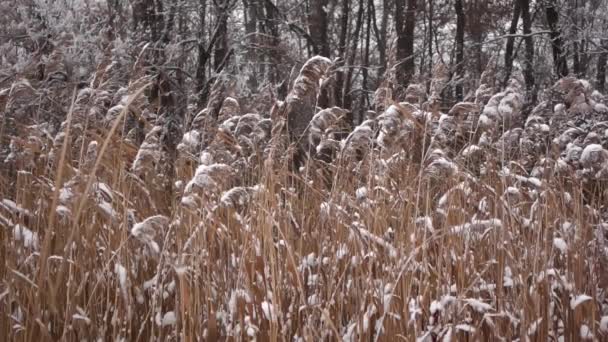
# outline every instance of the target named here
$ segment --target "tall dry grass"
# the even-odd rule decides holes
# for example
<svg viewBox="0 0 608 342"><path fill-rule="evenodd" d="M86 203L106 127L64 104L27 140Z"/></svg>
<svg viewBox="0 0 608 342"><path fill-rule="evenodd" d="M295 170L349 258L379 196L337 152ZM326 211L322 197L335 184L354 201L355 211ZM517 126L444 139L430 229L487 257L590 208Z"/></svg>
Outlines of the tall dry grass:
<svg viewBox="0 0 608 342"><path fill-rule="evenodd" d="M8 92L2 123L2 146L7 152L0 176L0 260L0 336L17 341L48 340L184 340L375 340L603 340L608 338L608 260L604 170L608 167L600 121L593 119L584 133L569 131L568 121L584 116L574 110L586 104L585 113L601 113L601 98L576 80L556 88L522 125L522 86L516 78L503 93L483 82L477 97L456 105L446 114L441 112L437 91L428 100L412 86L405 103L392 102L390 89L379 89L375 108L382 109L349 132L344 132L346 111L331 108L313 117L319 82L330 76L325 60L313 59L303 70L286 102L277 102L269 113L245 114L220 84L214 86L208 107L194 117L173 154L166 147L167 125L145 95L153 80L142 76L120 85L104 63L91 86L74 94L65 120L56 132L46 121L19 121L37 112L27 96L38 100L42 88L16 82ZM583 94L584 103L568 100ZM431 88L441 89L440 76ZM294 167L293 158L304 161Z"/></svg>

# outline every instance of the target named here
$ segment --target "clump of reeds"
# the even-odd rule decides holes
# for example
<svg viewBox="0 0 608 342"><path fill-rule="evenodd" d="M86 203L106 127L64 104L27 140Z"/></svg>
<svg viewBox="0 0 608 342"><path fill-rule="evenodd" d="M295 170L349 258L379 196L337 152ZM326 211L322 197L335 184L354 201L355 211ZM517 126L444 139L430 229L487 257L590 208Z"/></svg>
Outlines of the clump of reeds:
<svg viewBox="0 0 608 342"><path fill-rule="evenodd" d="M143 77L121 85L108 73L74 96L66 119L53 134L45 123L22 119L33 105L18 99L38 92L24 78L0 94L8 94L5 121L19 129L0 137L3 161L16 171L0 167L0 335L12 340L228 340L349 340L539 340L601 340L608 337L608 242L608 213L605 205L608 164L606 124L595 115L605 109L587 82L566 79L555 86L565 104L541 104L523 121L523 88L516 76L503 92L494 92L491 70L486 71L474 101L458 103L444 112L437 106L445 74L439 66L430 99L421 86L412 86L405 101L399 102L388 88L379 89L366 121L346 132L347 109L317 107L321 79L331 76L331 61L316 57L304 65L286 102L277 102L271 113L244 113L238 98L229 97L229 82L220 77L212 89L209 104L183 127L184 134L172 157L165 138L167 127L144 96L151 79ZM307 153L299 167L278 160L291 158L293 145L304 145ZM588 123L575 125L584 110ZM161 174L170 160L174 173Z"/></svg>

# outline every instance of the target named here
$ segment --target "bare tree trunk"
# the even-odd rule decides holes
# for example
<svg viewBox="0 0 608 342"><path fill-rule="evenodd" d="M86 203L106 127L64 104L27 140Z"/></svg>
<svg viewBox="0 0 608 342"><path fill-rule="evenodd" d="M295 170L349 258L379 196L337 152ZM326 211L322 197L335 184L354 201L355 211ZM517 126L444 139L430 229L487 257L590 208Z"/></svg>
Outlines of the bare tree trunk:
<svg viewBox="0 0 608 342"><path fill-rule="evenodd" d="M257 0L243 0L244 17L245 25L245 30L247 35L251 35L257 31L258 14L257 13L258 8L257 4Z"/></svg>
<svg viewBox="0 0 608 342"><path fill-rule="evenodd" d="M562 39L561 35L561 31L559 27L559 15L556 6L555 0L551 0L546 5L545 9L547 21L551 32L550 35L552 42L552 48L555 71L558 78L567 76L569 72Z"/></svg>
<svg viewBox="0 0 608 342"><path fill-rule="evenodd" d="M574 40L572 48L573 54L573 61L572 65L574 73L575 73L578 78L582 71L580 57L579 53L580 45L578 41Z"/></svg>
<svg viewBox="0 0 608 342"><path fill-rule="evenodd" d="M407 87L415 71L414 44L414 39L416 7L416 0L396 0L395 22L397 35L397 59L396 74L398 83L403 87Z"/></svg>
<svg viewBox="0 0 608 342"><path fill-rule="evenodd" d="M365 98L367 99L368 80L369 68L369 54L371 33L372 17L372 4L373 0L368 0L366 29L365 46L363 58L363 67L362 71L363 77L362 87Z"/></svg>
<svg viewBox="0 0 608 342"><path fill-rule="evenodd" d="M313 50L314 54L323 56L330 57L330 48L328 38L328 21L326 7L330 0L311 0L311 9L308 18L310 35L314 43Z"/></svg>
<svg viewBox="0 0 608 342"><path fill-rule="evenodd" d="M314 55L320 55L326 57L330 57L330 49L328 33L328 26L327 7L329 4L329 0L311 0L311 7L308 20L310 35L314 43L313 48ZM331 99L331 94L327 88L323 88L319 94L318 105L319 107L324 108L330 106Z"/></svg>
<svg viewBox="0 0 608 342"><path fill-rule="evenodd" d="M115 36L120 32L117 31L123 30L116 25L116 18L123 19L122 13L122 6L118 0L107 0L108 12L108 26L110 27L109 34L111 40L113 40Z"/></svg>
<svg viewBox="0 0 608 342"><path fill-rule="evenodd" d="M429 81L427 83L427 93L430 89L431 81L433 70L433 27L434 5L434 0L429 0L428 19L428 49L429 59L428 72L429 78L428 76Z"/></svg>
<svg viewBox="0 0 608 342"><path fill-rule="evenodd" d="M531 28L532 24L530 15L529 4L529 0L519 0L521 4L521 12L523 24L523 28L525 47L524 73L524 77L530 101L532 103L536 102L536 98L535 81L533 65L534 59L534 45L533 38L531 34Z"/></svg>
<svg viewBox="0 0 608 342"><path fill-rule="evenodd" d="M177 3L175 2L171 2L170 4L169 11L169 15L167 19L163 24L162 36L161 39L163 44L165 45L169 43L171 39L171 35L175 25L175 18L177 10ZM162 7L158 8L162 10ZM161 1L158 2L161 3Z"/></svg>
<svg viewBox="0 0 608 342"><path fill-rule="evenodd" d="M345 108L350 108L352 101L352 97L351 97L353 66L355 61L357 50L359 44L360 34L363 22L363 15L365 3L365 0L359 0L359 6L357 14L357 18L355 26L355 30L351 38L353 42L351 46L351 51L349 52L348 59L346 66L347 72L346 70L345 85L343 94L344 100L344 104Z"/></svg>
<svg viewBox="0 0 608 342"><path fill-rule="evenodd" d="M164 13L162 3L160 0L141 0L134 2L132 5L133 19L133 28L134 34L141 27L141 33L138 38L150 39L148 41L157 42L161 37L161 32L164 19ZM149 29L149 38L146 37Z"/></svg>
<svg viewBox="0 0 608 342"><path fill-rule="evenodd" d="M596 86L597 90L603 93L605 91L606 79L606 67L608 59L608 39L602 39L601 47L603 51L599 54L597 63Z"/></svg>
<svg viewBox="0 0 608 342"><path fill-rule="evenodd" d="M579 42L579 32L584 32L587 24L586 15L581 15L580 9L585 7L584 1L575 0L573 5L571 17L575 27L576 37L573 43L573 69L578 78L586 78L587 59L585 39L583 34Z"/></svg>
<svg viewBox="0 0 608 342"><path fill-rule="evenodd" d="M488 29L488 25L485 22L487 16L483 15L488 13L488 0L471 0L469 1L463 1L463 5L469 4L467 12L468 12L468 25L474 45L470 48L474 51L475 65L475 72L472 76L475 78L480 76L485 68L485 64L483 61L483 42L484 32Z"/></svg>
<svg viewBox="0 0 608 342"><path fill-rule="evenodd" d="M463 97L463 93L462 80L464 76L464 42L465 18L463 7L462 0L455 0L455 10L457 18L456 35L456 77L457 79L456 92L455 96L457 101L462 101Z"/></svg>
<svg viewBox="0 0 608 342"><path fill-rule="evenodd" d="M153 28L151 41L156 42L160 40L162 36L162 30L164 23L164 11L163 4L162 0L153 0L152 10L151 15L151 24Z"/></svg>
<svg viewBox="0 0 608 342"><path fill-rule="evenodd" d="M262 22L262 30L267 36L269 40L268 45L271 47L268 51L268 55L270 62L267 70L270 82L275 83L279 81L279 72L277 66L280 62L281 56L274 47L279 46L280 36L277 24L279 14L278 10L271 0L259 0L264 2L263 9L265 16ZM261 7L259 11L263 11Z"/></svg>
<svg viewBox="0 0 608 342"><path fill-rule="evenodd" d="M228 29L227 25L228 21L228 13L230 6L230 0L214 0L216 17L218 18L217 31L218 29L218 36L217 41L215 45L213 65L214 69L216 70L220 69L222 65L228 54Z"/></svg>
<svg viewBox="0 0 608 342"><path fill-rule="evenodd" d="M339 56L338 57L342 59L342 63L345 63L347 44L347 38L349 22L350 0L343 0L340 21L340 31L338 51ZM343 93L344 81L345 75L345 71L343 70L338 72L336 77L335 98L338 106L343 107L345 103Z"/></svg>
<svg viewBox="0 0 608 342"><path fill-rule="evenodd" d="M382 23L381 21L379 36L378 40L383 42L382 48L379 50L380 56L380 65L379 74L384 75L386 71L387 65L386 48L387 50L387 36L389 16L390 11L389 0L383 0Z"/></svg>
<svg viewBox="0 0 608 342"><path fill-rule="evenodd" d="M376 11L374 1L369 1L369 7L370 15L372 19L373 29L375 34L377 46L377 50L379 55L379 62L380 66L377 75L377 79L381 79L384 74L384 70L382 65L386 63L385 58L386 60L386 40L381 39L381 32L378 26L376 16ZM377 87L377 84L374 86Z"/></svg>
<svg viewBox="0 0 608 342"><path fill-rule="evenodd" d="M509 30L509 37L507 38L505 56L505 75L503 85L503 87L506 86L509 79L511 75L513 64L513 53L515 37L514 36L516 33L520 15L521 15L521 11L520 0L513 0L513 14Z"/></svg>
<svg viewBox="0 0 608 342"><path fill-rule="evenodd" d="M205 45L206 14L206 6L207 8L206 0L199 0L199 16L200 18L198 32L198 45L197 47L198 51L196 73L195 77L196 79L196 92L199 96L200 100L201 93L205 85L206 81L206 75L205 70L207 62L209 58L209 53ZM205 103L199 103L199 106L203 106Z"/></svg>
<svg viewBox="0 0 608 342"><path fill-rule="evenodd" d="M243 10L245 25L245 41L247 45L246 52L247 63L251 69L252 74L248 78L248 85L250 89L257 89L259 84L257 75L264 74L263 67L264 69L264 55L260 51L259 46L261 45L259 41L258 28L259 15L258 14L258 0L243 0Z"/></svg>

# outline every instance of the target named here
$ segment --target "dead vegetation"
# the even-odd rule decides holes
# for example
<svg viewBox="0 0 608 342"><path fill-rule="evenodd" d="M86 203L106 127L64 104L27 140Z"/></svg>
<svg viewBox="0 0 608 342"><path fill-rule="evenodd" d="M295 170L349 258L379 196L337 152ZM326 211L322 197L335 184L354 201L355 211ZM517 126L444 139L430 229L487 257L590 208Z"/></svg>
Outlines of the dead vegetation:
<svg viewBox="0 0 608 342"><path fill-rule="evenodd" d="M230 93L229 81L219 77L211 91L208 105L185 126L172 129L171 116L162 112L162 99L151 99L147 92L157 81L145 75L121 85L120 68L104 60L90 85L75 92L67 116L58 122L39 114L54 104L46 95L49 88L70 98L72 87L57 89L60 79L33 86L25 77L0 90L2 106L0 188L0 334L11 340L250 340L486 340L602 340L608 338L608 217L606 185L608 174L608 129L606 100L584 80L564 79L541 95L541 103L525 118L522 77L515 72L505 91L495 90L491 64L474 96L444 112L438 106L444 69L438 66L429 97L421 84L408 87L404 102L397 102L390 88L377 89L374 109L352 129L348 110L316 106L324 78L331 78L331 61L317 56L304 65L285 102L275 101L265 111L252 113Z"/></svg>

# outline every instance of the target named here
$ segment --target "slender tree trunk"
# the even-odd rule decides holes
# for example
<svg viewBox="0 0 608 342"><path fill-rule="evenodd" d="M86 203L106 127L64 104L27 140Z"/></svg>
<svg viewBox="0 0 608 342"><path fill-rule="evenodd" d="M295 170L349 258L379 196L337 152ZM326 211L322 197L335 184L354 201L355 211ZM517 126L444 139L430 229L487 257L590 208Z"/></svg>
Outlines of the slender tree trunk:
<svg viewBox="0 0 608 342"><path fill-rule="evenodd" d="M567 76L569 72L562 39L561 35L561 31L559 27L559 17L556 5L555 0L551 0L546 4L545 10L547 21L551 32L550 35L552 43L552 48L555 72L558 78Z"/></svg>
<svg viewBox="0 0 608 342"><path fill-rule="evenodd" d="M586 59L586 46L584 36L583 35L579 42L580 32L584 32L587 24L586 15L581 15L580 10L585 7L584 1L579 1L574 1L572 19L576 28L576 37L573 43L573 70L577 77L581 78L585 78L587 65Z"/></svg>
<svg viewBox="0 0 608 342"><path fill-rule="evenodd" d="M250 35L256 32L257 28L258 16L257 11L258 7L257 4L257 0L243 0L244 17L245 25L245 30L247 35Z"/></svg>
<svg viewBox="0 0 608 342"><path fill-rule="evenodd" d="M107 0L108 14L108 25L110 29L109 36L112 41L117 33L117 28L115 22L116 17L119 15L120 9L120 4L118 1L114 0Z"/></svg>
<svg viewBox="0 0 608 342"><path fill-rule="evenodd" d="M165 45L169 43L171 39L171 35L175 25L175 18L177 10L177 3L175 2L171 2L170 4L169 11L169 15L167 19L163 24L162 37L162 43Z"/></svg>
<svg viewBox="0 0 608 342"><path fill-rule="evenodd" d="M281 60L281 55L274 47L278 47L280 40L280 34L277 26L278 10L271 0L264 0L264 5L265 17L263 21L263 27L265 32L269 38L269 45L270 47L268 55L270 60L270 64L268 70L270 82L275 83L279 81L279 71L277 66Z"/></svg>
<svg viewBox="0 0 608 342"><path fill-rule="evenodd" d="M512 70L513 64L513 53L515 37L514 36L516 33L520 15L521 15L521 11L520 0L513 0L513 14L509 30L509 37L507 38L505 54L505 79L504 77L503 87L507 85L507 83L510 78Z"/></svg>
<svg viewBox="0 0 608 342"><path fill-rule="evenodd" d="M427 93L430 89L430 83L431 85L430 79L432 78L433 68L433 28L434 6L434 0L429 0L428 19L428 47L429 61L428 68L429 82L427 82Z"/></svg>
<svg viewBox="0 0 608 342"><path fill-rule="evenodd" d="M578 41L574 40L572 48L573 54L573 61L572 65L574 73L578 78L581 74L582 70L580 57L579 53L580 45Z"/></svg>
<svg viewBox="0 0 608 342"><path fill-rule="evenodd" d="M154 28L153 32L152 41L155 42L159 41L163 37L164 19L164 14L165 12L162 0L155 0L154 2L152 16L153 17L152 21L152 25Z"/></svg>
<svg viewBox="0 0 608 342"><path fill-rule="evenodd" d="M388 45L387 42L387 36L389 17L390 11L389 0L383 0L382 20L380 26L380 31L378 40L382 42L382 47L379 52L380 56L380 65L379 74L384 75L386 71L387 66L387 62L386 51Z"/></svg>
<svg viewBox="0 0 608 342"><path fill-rule="evenodd" d="M311 6L308 19L310 35L314 43L313 48L314 55L320 55L326 57L330 57L330 49L328 33L328 18L327 14L328 10L329 0L311 0ZM322 88L318 100L318 106L324 108L331 105L331 94L327 88Z"/></svg>
<svg viewBox="0 0 608 342"><path fill-rule="evenodd" d="M525 47L524 73L524 77L530 101L532 103L536 102L536 95L535 84L534 69L533 65L534 61L534 42L531 33L531 28L532 24L530 15L529 4L529 0L519 0L521 5L521 12L523 24L523 28Z"/></svg>
<svg viewBox="0 0 608 342"><path fill-rule="evenodd" d="M180 44L180 57L177 61L178 70L176 74L177 83L182 90L186 89L186 80L184 72L183 72L185 64L187 60L187 54L185 44ZM183 3L177 3L176 8L179 4L177 11L177 39L181 40L186 36L187 32L185 9L184 8ZM182 119L181 126L190 119L185 116L189 114L187 110L189 103L189 97L186 95L187 91L181 91L177 94L178 100L178 113Z"/></svg>
<svg viewBox="0 0 608 342"><path fill-rule="evenodd" d="M346 66L347 72L346 72L344 92L343 91L344 103L345 108L350 108L352 101L351 93L352 85L352 80L353 68L355 61L357 50L359 44L360 34L363 23L363 15L365 3L365 0L359 0L359 5L355 27L355 31L351 37L352 42L351 49L348 56L348 60Z"/></svg>
<svg viewBox="0 0 608 342"><path fill-rule="evenodd" d="M162 1L158 0L145 0L133 3L132 7L133 17L133 25L134 23L133 31L137 31L141 26L141 33L138 38L146 39L152 42L158 42L161 37L163 25L164 25L164 14ZM149 31L149 35L147 38L146 36Z"/></svg>
<svg viewBox="0 0 608 342"><path fill-rule="evenodd" d="M475 62L470 65L474 64L476 69L473 77L478 77L482 74L486 64L483 61L483 42L484 32L487 30L488 26L485 21L486 20L488 11L488 0L471 0L467 1L463 1L463 5L469 4L467 12L469 14L467 19L470 32L474 45L470 48L475 52L470 54L475 56Z"/></svg>
<svg viewBox="0 0 608 342"><path fill-rule="evenodd" d="M381 32L378 26L376 16L376 10L375 6L374 1L369 1L369 7L370 15L372 19L373 29L375 34L377 46L377 50L379 55L379 60L380 68L378 69L377 78L378 80L381 79L384 73L384 69L382 69L382 64L385 63L386 55L386 41L381 39ZM377 87L377 85L374 86Z"/></svg>
<svg viewBox="0 0 608 342"><path fill-rule="evenodd" d="M311 6L308 18L310 35L314 43L313 50L314 54L323 56L330 57L330 47L328 39L328 19L326 9L330 0L311 0Z"/></svg>
<svg viewBox="0 0 608 342"><path fill-rule="evenodd" d="M228 14L226 13L228 10L229 0L217 0L215 8L216 16L218 19L217 29L218 31L218 39L215 45L213 65L215 71L221 68L225 58L226 58L229 50L228 45Z"/></svg>
<svg viewBox="0 0 608 342"><path fill-rule="evenodd" d="M369 54L371 33L372 15L372 4L373 0L368 0L367 21L366 26L365 48L364 53L363 68L362 72L363 76L363 80L362 85L363 91L367 99L368 80L368 76L369 72L368 73L369 63Z"/></svg>
<svg viewBox="0 0 608 342"><path fill-rule="evenodd" d="M248 85L250 89L257 89L258 85L258 76L259 74L263 75L264 57L259 48L260 43L258 40L259 35L257 34L259 17L258 12L258 0L243 0L243 10L245 25L245 32L246 34L245 41L247 45L246 53L247 63L251 69L252 74L248 78Z"/></svg>
<svg viewBox="0 0 608 342"><path fill-rule="evenodd" d="M608 57L608 39L602 39L601 43L602 52L599 54L597 64L596 85L596 89L602 93L605 91L606 79L606 72Z"/></svg>
<svg viewBox="0 0 608 342"><path fill-rule="evenodd" d="M206 48L205 40L206 18L206 6L207 8L206 0L199 0L199 17L198 38L198 42L197 47L198 51L196 73L195 77L196 79L196 92L200 97L206 82L206 74L205 70L209 57L209 53ZM203 106L205 103L199 103L199 106Z"/></svg>
<svg viewBox="0 0 608 342"><path fill-rule="evenodd" d="M397 36L397 62L396 73L398 84L405 88L410 82L415 70L414 45L414 39L416 7L416 0L395 0L396 6L395 21Z"/></svg>
<svg viewBox="0 0 608 342"><path fill-rule="evenodd" d="M455 0L455 10L457 18L456 35L456 76L457 80L456 91L456 101L462 101L463 97L463 93L462 80L464 76L464 42L465 18L463 7L462 0Z"/></svg>
<svg viewBox="0 0 608 342"><path fill-rule="evenodd" d="M338 51L339 56L342 60L342 63L345 63L347 44L347 38L349 23L350 0L343 0L340 21L340 31ZM344 84L345 72L346 71L342 70L337 73L336 79L335 98L338 106L344 107L344 102L343 90Z"/></svg>

